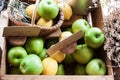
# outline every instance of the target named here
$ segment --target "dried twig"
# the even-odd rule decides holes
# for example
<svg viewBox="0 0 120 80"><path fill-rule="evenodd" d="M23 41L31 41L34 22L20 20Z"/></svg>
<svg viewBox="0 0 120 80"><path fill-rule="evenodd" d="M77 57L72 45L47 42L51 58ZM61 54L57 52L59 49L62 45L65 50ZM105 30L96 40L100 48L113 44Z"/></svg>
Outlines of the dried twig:
<svg viewBox="0 0 120 80"><path fill-rule="evenodd" d="M30 23L29 16L26 15L25 10L26 6L30 5L29 4L25 2L22 2L18 0L16 0L14 4L11 4L7 6L11 7L11 14L13 14L13 16L16 20L24 22Z"/></svg>
<svg viewBox="0 0 120 80"><path fill-rule="evenodd" d="M108 58L113 61L120 67L120 8L114 8L114 10L104 19L105 23L105 25L104 29L106 41L105 42L104 49L106 50Z"/></svg>

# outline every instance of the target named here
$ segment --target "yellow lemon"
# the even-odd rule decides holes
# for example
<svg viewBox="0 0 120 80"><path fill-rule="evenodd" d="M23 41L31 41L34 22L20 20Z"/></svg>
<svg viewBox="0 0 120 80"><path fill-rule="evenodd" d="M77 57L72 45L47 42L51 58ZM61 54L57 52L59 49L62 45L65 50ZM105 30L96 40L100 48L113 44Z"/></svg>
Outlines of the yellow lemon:
<svg viewBox="0 0 120 80"><path fill-rule="evenodd" d="M43 59L42 63L43 65L43 69L42 74L45 75L55 75L57 72L58 68L58 64L56 60L52 58L48 57L44 59Z"/></svg>
<svg viewBox="0 0 120 80"><path fill-rule="evenodd" d="M53 24L53 20L45 20L44 18L40 18L37 22L37 25L45 27L51 27Z"/></svg>
<svg viewBox="0 0 120 80"><path fill-rule="evenodd" d="M32 19L33 11L34 13L35 4L30 4L32 5L27 6L25 10L26 14ZM36 19L34 20L38 20L40 16L39 15L37 11L36 14Z"/></svg>
<svg viewBox="0 0 120 80"><path fill-rule="evenodd" d="M59 64L60 63L65 59L66 54L62 52L60 50L50 55L49 56L56 60Z"/></svg>
<svg viewBox="0 0 120 80"><path fill-rule="evenodd" d="M72 35L73 34L69 31L64 31L60 34L59 39L59 41L61 41L68 37Z"/></svg>
<svg viewBox="0 0 120 80"><path fill-rule="evenodd" d="M73 14L72 9L70 5L66 3L64 4L61 3L61 8L63 12L64 16L65 21L66 20L69 20L71 18L72 14Z"/></svg>

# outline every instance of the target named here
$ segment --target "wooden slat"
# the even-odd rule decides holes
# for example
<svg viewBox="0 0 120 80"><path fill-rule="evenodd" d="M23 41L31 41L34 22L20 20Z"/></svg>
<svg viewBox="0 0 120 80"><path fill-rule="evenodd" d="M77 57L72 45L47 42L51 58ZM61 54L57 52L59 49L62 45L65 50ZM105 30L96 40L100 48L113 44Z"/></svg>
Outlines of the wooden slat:
<svg viewBox="0 0 120 80"><path fill-rule="evenodd" d="M6 55L7 57L6 52L7 49L6 44L6 40L4 38L3 44L5 44L1 47L3 47L2 55L1 68L1 75L6 75Z"/></svg>
<svg viewBox="0 0 120 80"><path fill-rule="evenodd" d="M10 27L5 27L3 33L4 38L5 37L10 36L38 36L41 30L39 27L36 27L32 26L34 27L30 26L32 27L26 26L27 27L23 26L16 26L18 27L14 26L8 26Z"/></svg>
<svg viewBox="0 0 120 80"><path fill-rule="evenodd" d="M113 75L113 70L111 65L113 64L111 62L108 58L106 54L106 59L107 67L107 71L109 75Z"/></svg>
<svg viewBox="0 0 120 80"><path fill-rule="evenodd" d="M40 35L40 31L41 31L40 27L32 26L11 26L7 27L4 27L3 34L2 36L6 37L9 36L39 36ZM59 37L60 33L61 35L61 30L59 29L55 31L56 32L51 33L48 35L46 35L46 38L52 38Z"/></svg>
<svg viewBox="0 0 120 80"><path fill-rule="evenodd" d="M104 25L102 13L101 7L98 7L98 8L91 12L92 18L92 23L94 27L98 27L103 30Z"/></svg>
<svg viewBox="0 0 120 80"><path fill-rule="evenodd" d="M89 12L87 16L87 20L89 23L91 27L93 27L92 20L91 12Z"/></svg>
<svg viewBox="0 0 120 80"><path fill-rule="evenodd" d="M0 75L3 74L5 75L5 66L6 68L5 63L6 63L5 60L6 62L5 57L7 55L3 54L4 53L6 53L5 46L6 46L5 42L4 37L2 37L4 25L5 26L9 25L8 24L8 17L7 10L5 10L1 12L0 17L0 46L2 50L2 53L1 52L0 55L2 55L2 58L0 58L1 60L0 59L1 63L0 66L1 64L0 69Z"/></svg>
<svg viewBox="0 0 120 80"><path fill-rule="evenodd" d="M59 37L61 33L61 29L59 29L54 32L50 34L45 36L45 38L49 39L54 38L58 38Z"/></svg>
<svg viewBox="0 0 120 80"><path fill-rule="evenodd" d="M96 76L98 75L94 76L77 76L79 75L75 76L68 75L66 76L52 76L42 75L38 76L40 75L31 75L33 76L29 75L23 75L25 76L21 75L5 75L7 76L3 76L2 75L1 80L115 80L112 78L114 77L110 75L102 76Z"/></svg>
<svg viewBox="0 0 120 80"><path fill-rule="evenodd" d="M51 47L47 50L47 54L51 55L52 54L59 50L60 50L70 44L73 43L73 42L78 40L83 37L83 32L81 31L79 31L77 32L65 39L57 43L53 46Z"/></svg>

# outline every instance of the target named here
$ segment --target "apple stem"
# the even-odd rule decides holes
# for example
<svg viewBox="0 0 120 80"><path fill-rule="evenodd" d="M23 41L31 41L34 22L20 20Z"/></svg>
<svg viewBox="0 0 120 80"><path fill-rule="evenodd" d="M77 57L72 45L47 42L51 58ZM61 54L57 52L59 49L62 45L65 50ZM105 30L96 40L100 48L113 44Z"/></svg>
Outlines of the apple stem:
<svg viewBox="0 0 120 80"><path fill-rule="evenodd" d="M100 68L103 66L101 65L103 64L99 63Z"/></svg>
<svg viewBox="0 0 120 80"><path fill-rule="evenodd" d="M23 71L23 73L26 69L26 66L24 62L21 66L21 68Z"/></svg>
<svg viewBox="0 0 120 80"><path fill-rule="evenodd" d="M97 33L95 37L98 38L101 36L98 34Z"/></svg>

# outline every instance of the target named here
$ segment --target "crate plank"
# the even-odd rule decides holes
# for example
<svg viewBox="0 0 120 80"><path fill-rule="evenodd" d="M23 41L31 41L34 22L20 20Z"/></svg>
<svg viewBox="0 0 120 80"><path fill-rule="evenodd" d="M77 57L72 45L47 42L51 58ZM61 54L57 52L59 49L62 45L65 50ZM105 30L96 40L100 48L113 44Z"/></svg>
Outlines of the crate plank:
<svg viewBox="0 0 120 80"><path fill-rule="evenodd" d="M58 35L59 37L61 33L61 29L56 30L55 32L45 36L46 39L57 38L58 38Z"/></svg>
<svg viewBox="0 0 120 80"><path fill-rule="evenodd" d="M40 28L39 27L31 26L32 27L26 26L25 27L19 26L15 27L17 26L8 26L10 27L6 27L5 26L3 35L4 37L11 36L39 36L40 30Z"/></svg>
<svg viewBox="0 0 120 80"><path fill-rule="evenodd" d="M39 79L44 80L113 80L113 76L70 76L72 75L64 76L52 76L40 75L42 76L36 75L31 75L33 76L29 75L23 75L25 76L21 75L6 75L8 76L3 76L2 75L1 80L41 80Z"/></svg>
<svg viewBox="0 0 120 80"><path fill-rule="evenodd" d="M58 51L59 50L60 50L70 44L78 40L83 37L83 32L81 31L79 31L77 32L65 39L59 42L52 47L51 47L47 50L47 54L51 55L52 54Z"/></svg>
<svg viewBox="0 0 120 80"><path fill-rule="evenodd" d="M7 10L3 10L2 12L1 10L0 19L0 45L2 52L1 54L0 52L1 59L0 57L1 61L0 59L1 62L0 63L2 63L2 58L3 48L5 44L4 43L5 39L4 41L4 37L2 37L2 35L4 27L8 25L8 19ZM0 75L1 73L1 68L2 66L0 64Z"/></svg>

